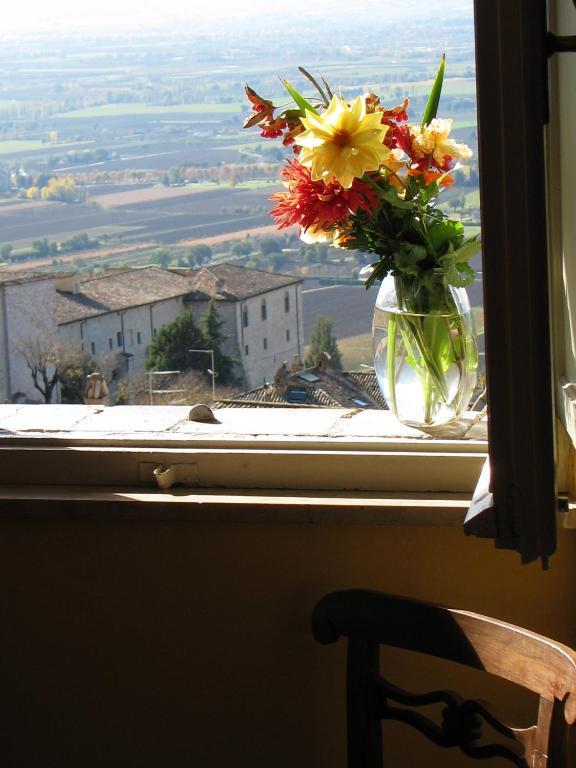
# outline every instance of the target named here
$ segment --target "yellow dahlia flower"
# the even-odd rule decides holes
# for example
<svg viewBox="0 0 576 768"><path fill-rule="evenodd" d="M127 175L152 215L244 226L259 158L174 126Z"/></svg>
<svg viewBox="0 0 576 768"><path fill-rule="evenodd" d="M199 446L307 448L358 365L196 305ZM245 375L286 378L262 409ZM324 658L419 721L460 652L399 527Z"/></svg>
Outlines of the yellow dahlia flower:
<svg viewBox="0 0 576 768"><path fill-rule="evenodd" d="M422 130L419 125L411 126L410 131L412 138L412 148L416 159L426 156L431 156L435 164L440 168L444 166L446 158L469 158L473 153L467 145L457 143L452 139L448 138L452 125L452 119L435 118Z"/></svg>
<svg viewBox="0 0 576 768"><path fill-rule="evenodd" d="M364 97L357 97L349 106L340 96L333 96L329 106L323 114L317 115L307 109L306 116L301 121L306 130L295 138L295 143L301 147L297 160L300 164L311 169L311 177L313 181L323 180L327 182L335 179L345 188L350 188L355 178L360 178L368 171L376 171L388 158L390 151L383 143L388 127L381 123L381 115L377 113L367 114Z"/></svg>
<svg viewBox="0 0 576 768"><path fill-rule="evenodd" d="M391 151L384 165L384 169L386 173L386 178L388 182L399 194L402 197L406 190L406 179L407 162L404 157L404 153L402 149L396 148Z"/></svg>

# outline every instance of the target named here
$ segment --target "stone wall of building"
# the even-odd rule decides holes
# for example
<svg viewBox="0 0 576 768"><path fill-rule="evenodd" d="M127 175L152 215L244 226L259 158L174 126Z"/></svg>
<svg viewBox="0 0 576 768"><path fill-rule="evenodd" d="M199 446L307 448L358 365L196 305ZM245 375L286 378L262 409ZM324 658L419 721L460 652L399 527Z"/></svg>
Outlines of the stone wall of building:
<svg viewBox="0 0 576 768"><path fill-rule="evenodd" d="M16 397L42 402L42 395L34 386L23 352L34 354L56 343L56 326L54 309L56 297L51 279L42 278L11 283L7 282L0 286L0 401Z"/></svg>
<svg viewBox="0 0 576 768"><path fill-rule="evenodd" d="M274 375L284 361L291 363L296 355L303 356L302 306L300 285L290 285L240 302L238 308L238 321L240 325L240 346L244 371L248 388L253 388L273 381Z"/></svg>

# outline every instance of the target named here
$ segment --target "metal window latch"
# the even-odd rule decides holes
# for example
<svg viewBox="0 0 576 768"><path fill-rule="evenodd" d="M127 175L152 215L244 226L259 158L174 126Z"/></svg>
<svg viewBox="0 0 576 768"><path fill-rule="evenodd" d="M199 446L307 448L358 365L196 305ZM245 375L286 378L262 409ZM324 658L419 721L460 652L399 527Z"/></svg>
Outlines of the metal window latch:
<svg viewBox="0 0 576 768"><path fill-rule="evenodd" d="M546 52L548 57L550 57L556 53L576 52L576 35L568 36L559 36L547 31L546 36Z"/></svg>
<svg viewBox="0 0 576 768"><path fill-rule="evenodd" d="M559 512L566 513L569 511L569 498L568 494L564 494L560 493L557 498L558 510Z"/></svg>

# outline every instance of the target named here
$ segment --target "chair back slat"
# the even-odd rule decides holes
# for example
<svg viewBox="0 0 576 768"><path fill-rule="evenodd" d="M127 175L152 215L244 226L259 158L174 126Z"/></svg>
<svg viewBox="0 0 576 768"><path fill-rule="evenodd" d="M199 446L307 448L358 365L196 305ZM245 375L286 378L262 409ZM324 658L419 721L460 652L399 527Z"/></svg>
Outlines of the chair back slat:
<svg viewBox="0 0 576 768"><path fill-rule="evenodd" d="M568 647L525 629L478 614L382 593L362 590L347 590L326 595L315 607L312 622L313 634L320 643L333 643L341 636L348 637L348 678L349 768L380 768L382 763L381 719L404 720L441 746L458 746L465 754L480 759L497 753L517 766L536 768L562 768L568 764L568 726L576 722L576 653ZM465 700L448 690L422 695L410 695L381 679L379 668L379 645L396 647L437 657L478 669L512 682L540 695L538 722L533 728L515 729L502 724L483 703ZM442 726L438 726L425 716L404 708L404 705L418 706L431 699L445 703ZM512 742L510 746L499 744L479 745L480 719L488 723ZM402 708L391 706L390 701L401 702Z"/></svg>

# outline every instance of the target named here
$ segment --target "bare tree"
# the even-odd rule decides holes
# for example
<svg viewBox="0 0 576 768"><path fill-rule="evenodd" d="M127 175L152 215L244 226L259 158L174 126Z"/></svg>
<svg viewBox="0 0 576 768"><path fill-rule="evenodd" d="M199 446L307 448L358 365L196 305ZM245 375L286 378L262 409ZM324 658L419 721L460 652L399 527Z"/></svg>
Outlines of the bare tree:
<svg viewBox="0 0 576 768"><path fill-rule="evenodd" d="M55 342L46 338L36 337L21 340L16 347L18 354L23 357L30 371L34 386L41 394L45 403L51 403L54 392L60 379L58 347Z"/></svg>
<svg viewBox="0 0 576 768"><path fill-rule="evenodd" d="M83 403L82 398L86 376L96 370L96 364L92 357L75 346L64 346L49 337L38 336L22 339L16 348L18 353L23 357L30 371L34 387L39 391L43 398L45 403L51 403L57 386L61 383L62 398L65 402L74 403Z"/></svg>

